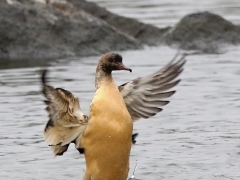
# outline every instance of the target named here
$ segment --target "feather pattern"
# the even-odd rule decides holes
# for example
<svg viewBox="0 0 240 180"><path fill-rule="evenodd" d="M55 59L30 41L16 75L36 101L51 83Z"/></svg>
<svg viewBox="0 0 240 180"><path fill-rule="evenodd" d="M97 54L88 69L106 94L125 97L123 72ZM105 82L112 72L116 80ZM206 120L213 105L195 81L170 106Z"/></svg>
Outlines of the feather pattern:
<svg viewBox="0 0 240 180"><path fill-rule="evenodd" d="M55 155L61 155L66 152L70 143L73 142L78 150L83 153L85 148L81 146L81 141L84 131L88 124L88 117L83 114L80 107L79 99L70 92L61 88L57 88L47 85L46 78L47 70L44 70L42 76L43 93L46 98L45 103L48 107L46 109L49 115L49 120L44 131L44 139L52 149ZM155 115L163 110L162 107L166 105L170 102L167 98L169 98L176 92L170 89L176 86L181 80L176 78L182 73L185 62L185 55L178 59L177 56L170 62L162 68L147 76L137 78L118 87L133 121L135 121L141 118L145 118L146 119ZM136 141L136 135L132 134L132 141L133 145Z"/></svg>
<svg viewBox="0 0 240 180"><path fill-rule="evenodd" d="M69 143L73 142L76 138L82 134L88 122L88 117L83 114L80 108L79 99L70 92L61 88L54 88L46 84L46 75L47 71L45 69L42 75L43 93L47 100L44 101L47 106L46 110L48 111L49 116L49 120L45 128L44 133L44 139L52 149L56 155L61 155L67 150Z"/></svg>
<svg viewBox="0 0 240 180"><path fill-rule="evenodd" d="M176 91L170 91L170 89L176 86L180 81L180 79L176 79L183 70L183 67L186 61L185 58L185 54L181 58L177 59L177 56L170 62L162 68L153 73L149 75L144 77L140 77L133 80L118 87L123 97L128 110L131 116L133 121L135 121L141 118L148 118L153 116L162 111L162 107L168 104L170 102L163 99L171 97Z"/></svg>

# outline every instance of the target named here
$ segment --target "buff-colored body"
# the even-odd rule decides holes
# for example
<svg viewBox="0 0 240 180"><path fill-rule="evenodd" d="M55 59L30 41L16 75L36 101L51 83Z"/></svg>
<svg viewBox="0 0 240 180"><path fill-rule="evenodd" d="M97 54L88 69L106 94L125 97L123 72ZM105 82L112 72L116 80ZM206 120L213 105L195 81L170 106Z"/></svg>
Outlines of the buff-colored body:
<svg viewBox="0 0 240 180"><path fill-rule="evenodd" d="M168 90L175 86L181 81L175 79L183 70L185 62L184 56L175 62L174 60L161 69L147 76L135 79L118 87L115 84L112 78L112 71L119 70L126 70L131 72L132 70L124 66L122 62L122 58L119 54L113 53L107 53L102 55L98 63L96 70L95 82L96 92L91 105L89 118L82 113L79 102L79 99L70 92L61 88L54 88L46 84L46 69L42 75L43 93L46 98L45 102L47 106L46 110L49 112L49 119L44 131L44 139L53 150L55 155L60 156L66 152L70 143L74 143L76 148L82 155L83 152L86 160L86 168L84 180L126 180L128 175L129 167L129 158L131 146L131 142L135 141L132 137L133 122L141 118L148 118L153 116L162 111L162 107L170 102L164 99L171 97L176 92Z"/></svg>
<svg viewBox="0 0 240 180"><path fill-rule="evenodd" d="M91 105L88 128L87 126L81 143L84 148L84 153L86 161L86 170L84 180L126 180L128 175L129 167L129 158L131 146L131 138L133 126L132 125L132 120L121 94L112 79L112 77L108 77L99 83L99 87L96 92Z"/></svg>

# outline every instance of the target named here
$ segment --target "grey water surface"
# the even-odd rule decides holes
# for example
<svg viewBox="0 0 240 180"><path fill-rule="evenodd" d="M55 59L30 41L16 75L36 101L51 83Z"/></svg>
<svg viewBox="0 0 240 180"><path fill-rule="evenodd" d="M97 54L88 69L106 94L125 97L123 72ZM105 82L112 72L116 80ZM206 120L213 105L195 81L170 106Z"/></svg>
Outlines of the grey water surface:
<svg viewBox="0 0 240 180"><path fill-rule="evenodd" d="M225 47L222 54L208 55L192 55L188 57L185 69L181 76L182 82L175 88L177 92L171 99L171 103L165 107L163 112L147 120L142 119L134 124L134 132L138 132L137 144L132 149L131 154L129 178L138 159L138 167L135 173L136 179L147 180L229 180L240 180L240 63L240 47L235 47ZM0 169L0 177L4 180L44 180L69 180L82 179L85 166L84 159L71 145L68 151L62 157L54 157L50 149L43 140L42 133L48 118L41 93L40 74L43 68L49 68L50 83L56 87L62 87L72 92L80 98L81 107L84 113L88 114L90 103L94 93L94 78L95 70L99 56L79 57L62 59L51 63L38 65L31 65L2 66L0 70ZM158 47L146 47L142 50L119 52L123 57L124 64L133 69L133 73L125 72L114 72L114 80L119 85L140 76L148 75L166 64L176 54L176 50L163 46ZM148 1L148 6L138 7L138 3L132 2L132 10L145 11L147 15L157 0ZM224 4L225 1L216 1L224 7L232 6L237 7L240 3L236 1L230 1ZM109 1L113 9L124 9L118 1ZM218 11L225 12L226 17L230 18L239 15L233 11L228 13L219 7ZM173 20L162 12L156 10L158 14L162 14L164 24ZM183 7L173 12L181 18L184 8L189 10L189 6ZM177 9L177 3L168 6ZM99 2L107 5L107 0ZM202 0L202 8L207 6ZM185 5L192 1L184 0ZM129 6L125 11L130 11ZM144 22L148 20L143 18Z"/></svg>
<svg viewBox="0 0 240 180"><path fill-rule="evenodd" d="M175 0L171 1L167 0L131 0L133 1L125 0L89 0L95 2L113 12L119 14L123 16L134 18L146 23L152 24L158 27L163 27L172 26L179 22L180 19L184 16L191 13L195 13L201 11L209 11L220 15L226 19L236 24L240 24L240 0L198 0L200 1L192 0Z"/></svg>

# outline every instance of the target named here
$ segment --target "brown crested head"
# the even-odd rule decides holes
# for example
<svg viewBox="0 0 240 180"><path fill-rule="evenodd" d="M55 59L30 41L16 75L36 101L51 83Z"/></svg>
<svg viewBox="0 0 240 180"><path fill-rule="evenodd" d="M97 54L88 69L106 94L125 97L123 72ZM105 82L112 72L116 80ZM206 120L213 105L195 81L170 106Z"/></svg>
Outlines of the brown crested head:
<svg viewBox="0 0 240 180"><path fill-rule="evenodd" d="M107 73L111 73L112 71L121 70L126 70L132 72L132 70L131 69L126 67L122 62L122 56L116 53L106 53L105 55L104 53L99 61L98 67L97 70L101 70Z"/></svg>

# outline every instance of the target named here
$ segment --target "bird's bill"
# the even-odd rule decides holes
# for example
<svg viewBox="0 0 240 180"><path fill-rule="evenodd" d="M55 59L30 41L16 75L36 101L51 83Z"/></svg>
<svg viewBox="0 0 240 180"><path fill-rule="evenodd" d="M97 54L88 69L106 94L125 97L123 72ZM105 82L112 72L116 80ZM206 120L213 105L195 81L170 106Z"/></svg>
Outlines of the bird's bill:
<svg viewBox="0 0 240 180"><path fill-rule="evenodd" d="M117 70L124 70L132 72L132 69L126 67L122 62L118 62L117 65Z"/></svg>

